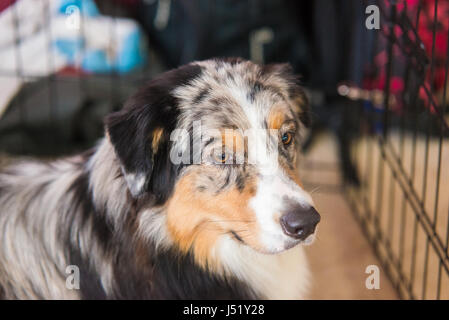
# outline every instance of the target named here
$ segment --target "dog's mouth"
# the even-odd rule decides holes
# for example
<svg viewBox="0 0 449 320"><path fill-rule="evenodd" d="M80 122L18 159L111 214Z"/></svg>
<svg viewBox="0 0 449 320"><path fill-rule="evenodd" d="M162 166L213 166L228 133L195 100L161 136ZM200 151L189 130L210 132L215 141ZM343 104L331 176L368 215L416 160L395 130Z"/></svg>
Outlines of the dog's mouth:
<svg viewBox="0 0 449 320"><path fill-rule="evenodd" d="M236 231L230 230L228 233L232 236L233 240L243 245L248 246L261 253L268 254L278 254L295 247L299 245L309 246L313 243L316 237L316 231L309 235L304 239L299 239L290 237L286 237L282 234L277 237L282 244L273 248L254 247L246 242Z"/></svg>
<svg viewBox="0 0 449 320"><path fill-rule="evenodd" d="M316 237L316 230L314 233L309 235L308 237L303 240L293 239L288 239L286 242L285 246L285 250L291 249L292 248L298 245L302 245L306 246L311 245L314 241Z"/></svg>
<svg viewBox="0 0 449 320"><path fill-rule="evenodd" d="M245 244L246 244L245 242L235 231L231 230L229 233L231 234L234 239L240 243Z"/></svg>

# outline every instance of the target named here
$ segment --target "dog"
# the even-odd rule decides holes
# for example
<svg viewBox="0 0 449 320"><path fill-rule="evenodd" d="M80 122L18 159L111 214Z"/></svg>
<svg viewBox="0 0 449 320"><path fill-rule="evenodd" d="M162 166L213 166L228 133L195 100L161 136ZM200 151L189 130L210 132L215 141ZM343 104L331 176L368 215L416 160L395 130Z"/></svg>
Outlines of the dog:
<svg viewBox="0 0 449 320"><path fill-rule="evenodd" d="M47 163L24 161L5 168L0 174L0 297L4 299L304 299L308 291L310 274L303 246L313 241L320 216L298 177L298 154L302 133L309 125L310 120L306 95L288 64L259 65L240 58L217 58L188 64L158 76L132 96L120 111L111 114L105 118L105 136L95 148L82 154Z"/></svg>

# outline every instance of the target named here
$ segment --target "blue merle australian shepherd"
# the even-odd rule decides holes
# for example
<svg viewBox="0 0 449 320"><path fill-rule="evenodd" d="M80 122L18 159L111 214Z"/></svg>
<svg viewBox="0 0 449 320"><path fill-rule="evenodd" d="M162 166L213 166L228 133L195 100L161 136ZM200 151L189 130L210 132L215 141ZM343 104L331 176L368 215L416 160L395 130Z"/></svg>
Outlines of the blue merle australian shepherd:
<svg viewBox="0 0 449 320"><path fill-rule="evenodd" d="M307 100L288 65L280 64L261 66L242 59L228 58L194 62L165 73L151 81L127 101L123 109L108 116L105 121L105 135L96 148L83 154L48 163L27 161L4 168L0 174L0 297L6 299L300 299L306 297L309 275L303 245L311 243L320 217L298 177L297 156L301 133L308 123ZM79 271L79 289L67 286L67 266L76 266Z"/></svg>

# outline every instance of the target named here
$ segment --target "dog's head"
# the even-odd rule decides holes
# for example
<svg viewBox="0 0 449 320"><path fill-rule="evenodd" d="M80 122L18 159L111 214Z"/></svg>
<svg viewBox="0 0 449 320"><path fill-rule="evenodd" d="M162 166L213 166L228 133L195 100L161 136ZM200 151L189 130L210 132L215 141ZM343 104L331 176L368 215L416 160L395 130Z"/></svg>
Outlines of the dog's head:
<svg viewBox="0 0 449 320"><path fill-rule="evenodd" d="M165 227L171 239L182 251L192 251L199 262L206 263L217 244L223 240L239 242L263 253L278 253L302 242L307 243L311 241L320 218L308 193L304 191L298 176L297 159L300 134L309 121L307 99L288 65L278 64L262 66L240 59L217 59L193 63L168 72L152 81L129 100L123 110L109 116L106 122L107 134L116 152L131 195L135 198L151 198L152 206L163 209Z"/></svg>

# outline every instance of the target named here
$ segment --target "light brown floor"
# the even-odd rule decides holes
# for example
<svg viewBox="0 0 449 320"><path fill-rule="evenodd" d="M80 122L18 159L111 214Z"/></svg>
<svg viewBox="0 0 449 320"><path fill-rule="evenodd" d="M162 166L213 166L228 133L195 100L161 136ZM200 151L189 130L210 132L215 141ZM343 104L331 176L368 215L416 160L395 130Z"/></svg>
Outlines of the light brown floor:
<svg viewBox="0 0 449 320"><path fill-rule="evenodd" d="M340 182L337 163L335 145L332 136L325 134L319 137L316 143L303 161L303 167L300 172L307 189L312 192L315 204L322 217L319 227L316 242L306 249L308 255L313 277L310 299L398 299L397 295L375 255L352 214L338 187ZM365 274L365 270L368 265L377 265L380 269L380 290L370 290L366 288L365 281L369 274ZM329 190L330 185L336 187Z"/></svg>
<svg viewBox="0 0 449 320"><path fill-rule="evenodd" d="M367 195L370 210L378 216L380 226L384 233L391 240L391 250L395 256L400 256L402 251L402 273L413 285L412 291L415 299L435 299L439 288L439 299L449 299L449 274L441 267L440 260L435 249L427 239L427 235L417 217L416 211L411 208L402 187L393 176L389 165L384 162L382 167L379 144L375 138L364 138L359 141L354 157L362 178L366 182L364 188ZM388 142L399 157L407 177L413 180L412 187L418 199L423 201L424 209L431 223L435 225L435 232L434 239L438 237L444 245L447 241L449 226L449 139L444 139L440 142L439 137L428 137L424 134L419 134L415 137L411 132L403 134L393 131L389 135ZM402 248L400 236L402 229L404 234ZM377 200L380 195L382 199L380 206ZM393 153L391 149L387 149L388 156ZM449 253L447 248L445 255Z"/></svg>

